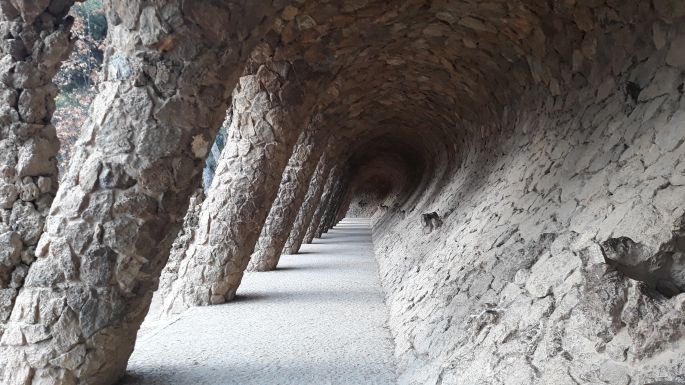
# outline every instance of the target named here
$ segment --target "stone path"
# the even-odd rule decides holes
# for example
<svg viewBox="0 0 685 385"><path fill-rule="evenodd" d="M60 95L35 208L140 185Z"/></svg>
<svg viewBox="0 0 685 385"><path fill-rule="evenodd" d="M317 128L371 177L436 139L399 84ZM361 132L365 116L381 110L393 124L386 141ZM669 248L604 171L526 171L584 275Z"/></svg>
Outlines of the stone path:
<svg viewBox="0 0 685 385"><path fill-rule="evenodd" d="M192 309L152 330L148 324L143 330L129 364L129 374L120 384L173 385L233 384L248 385L291 384L295 385L395 384L392 337L386 327L386 310L378 280L368 220L347 219L312 245L304 245L301 255L285 255L276 272L247 274L234 302L225 305Z"/></svg>

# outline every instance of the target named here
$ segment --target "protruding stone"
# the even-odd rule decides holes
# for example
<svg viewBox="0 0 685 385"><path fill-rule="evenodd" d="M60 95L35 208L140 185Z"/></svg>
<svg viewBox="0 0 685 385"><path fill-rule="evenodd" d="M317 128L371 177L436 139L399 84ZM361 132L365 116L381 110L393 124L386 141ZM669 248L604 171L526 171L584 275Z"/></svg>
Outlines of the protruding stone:
<svg viewBox="0 0 685 385"><path fill-rule="evenodd" d="M46 10L50 4L50 0L8 0L11 2L15 9L19 11L24 21L28 24L32 24L36 18L42 14Z"/></svg>
<svg viewBox="0 0 685 385"><path fill-rule="evenodd" d="M666 63L672 66L685 70L685 36L680 36L671 41L670 47L666 59Z"/></svg>
<svg viewBox="0 0 685 385"><path fill-rule="evenodd" d="M10 275L13 270L21 261L21 253L23 244L20 235L16 232L10 231L0 234L0 287L5 287L9 282Z"/></svg>

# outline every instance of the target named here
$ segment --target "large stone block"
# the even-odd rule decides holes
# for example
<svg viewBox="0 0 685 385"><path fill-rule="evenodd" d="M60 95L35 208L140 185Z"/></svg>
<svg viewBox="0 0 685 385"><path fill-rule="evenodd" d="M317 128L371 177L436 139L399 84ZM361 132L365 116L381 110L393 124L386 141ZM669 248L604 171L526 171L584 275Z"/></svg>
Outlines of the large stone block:
<svg viewBox="0 0 685 385"><path fill-rule="evenodd" d="M20 263L23 244L21 236L17 232L11 231L0 233L0 287L5 288L9 283L10 275L16 266Z"/></svg>

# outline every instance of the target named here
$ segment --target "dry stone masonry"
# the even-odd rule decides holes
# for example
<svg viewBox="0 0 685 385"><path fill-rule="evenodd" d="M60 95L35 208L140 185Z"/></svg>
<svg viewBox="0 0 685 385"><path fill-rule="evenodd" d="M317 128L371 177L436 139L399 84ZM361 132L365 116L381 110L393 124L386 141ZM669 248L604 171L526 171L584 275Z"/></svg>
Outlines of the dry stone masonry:
<svg viewBox="0 0 685 385"><path fill-rule="evenodd" d="M323 194L323 189L327 174L331 169L331 163L332 161L328 152L324 152L319 161L316 169L308 186L308 190L302 205L292 225L292 229L284 246L283 252L287 254L297 254L302 246L305 237L319 204Z"/></svg>
<svg viewBox="0 0 685 385"><path fill-rule="evenodd" d="M256 0L107 0L109 28L103 83L66 175L58 190L54 157L59 146L50 123L56 92L51 79L71 47L69 1L0 0L0 101L0 374L5 385L111 385L123 375L139 328L156 289L167 313L229 301L236 295L244 270L274 270L282 250L293 255L346 216L372 218L374 246L395 343L400 384L414 385L685 384L685 7L680 0L471 1L467 0ZM231 103L229 136L206 199L198 189L204 162Z"/></svg>
<svg viewBox="0 0 685 385"><path fill-rule="evenodd" d="M315 119L301 135L285 170L283 174L278 193L271 206L271 210L263 226L261 234L247 270L256 271L267 271L274 270L277 266L281 252L292 229L293 224L307 192L311 180L327 141L328 135L320 126L319 120Z"/></svg>
<svg viewBox="0 0 685 385"><path fill-rule="evenodd" d="M1 340L5 361L4 384L112 384L124 373L137 330L145 315L152 295L194 188L198 183L204 159L224 116L231 91L246 59L265 19L274 9L269 2L254 2L258 9L230 8L216 4L169 2L113 2L108 5L109 45L104 71L106 80L84 127L68 172L63 180L46 221L46 231L36 247L36 257L14 306L8 327ZM233 25L233 32L216 34L218 25Z"/></svg>
<svg viewBox="0 0 685 385"><path fill-rule="evenodd" d="M54 127L50 123L58 90L52 81L63 60L71 53L73 42L70 31L73 20L66 15L74 1L2 1L0 5L1 60L0 66L0 337L10 316L14 301L35 258L35 249L44 227L45 219L57 189L57 166L55 158L60 148Z"/></svg>
<svg viewBox="0 0 685 385"><path fill-rule="evenodd" d="M319 235L318 231L324 219L326 212L330 206L333 195L340 177L341 171L339 166L334 166L331 171L329 176L326 181L323 188L322 194L309 226L306 231L303 242L307 244L312 243L313 239Z"/></svg>
<svg viewBox="0 0 685 385"><path fill-rule="evenodd" d="M165 312L174 313L192 306L222 303L233 298L237 289L272 203L277 194L281 177L291 155L295 142L305 123L304 118L314 105L305 96L302 86L307 80L304 74L289 62L273 61L267 56L268 61L251 64L258 69L255 73L242 76L233 97L233 120L229 130L228 143L223 152L212 187L203 203L198 225L199 229L180 264L178 277L172 284L168 295L164 300Z"/></svg>
<svg viewBox="0 0 685 385"><path fill-rule="evenodd" d="M402 366L401 383L440 384L653 384L685 382L682 341L685 331L684 315L682 222L685 208L683 173L685 130L683 87L683 63L680 58L684 10L679 2L618 2L609 7L600 2L585 2L535 11L541 18L560 18L552 25L531 31L547 42L562 29L580 31L560 34L568 39L553 52L547 44L533 49L547 56L544 61L531 55L528 60L534 80L545 87L530 90L515 109L504 109L498 121L488 124L463 122L470 148L464 151L450 180L426 197L403 219L397 215L375 230L376 251L391 310L391 324ZM442 226L423 232L419 215L428 213L431 225L436 214ZM468 20L469 28L488 29L481 21Z"/></svg>

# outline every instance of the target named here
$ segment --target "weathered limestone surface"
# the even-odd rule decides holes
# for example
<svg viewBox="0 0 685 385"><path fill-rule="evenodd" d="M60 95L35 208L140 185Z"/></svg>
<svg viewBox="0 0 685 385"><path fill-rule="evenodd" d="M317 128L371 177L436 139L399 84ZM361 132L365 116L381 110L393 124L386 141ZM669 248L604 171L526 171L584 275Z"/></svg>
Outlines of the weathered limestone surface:
<svg viewBox="0 0 685 385"><path fill-rule="evenodd" d="M60 187L46 222L46 230L36 248L37 261L31 266L2 339L7 366L4 372L3 384L112 384L123 374L139 327L147 311L161 271L188 205L188 200L199 180L205 156L224 117L230 94L248 53L276 8L268 1L253 1L247 9L239 1L229 4L205 1L185 2L168 0L164 2L108 2L109 47L105 61L105 82L79 139L76 153Z"/></svg>
<svg viewBox="0 0 685 385"><path fill-rule="evenodd" d="M276 269L281 254L306 195L315 170L323 152L328 134L322 130L318 119L314 119L300 136L287 166L283 174L278 193L265 222L260 236L247 269L253 271L270 271Z"/></svg>
<svg viewBox="0 0 685 385"><path fill-rule="evenodd" d="M55 97L59 91L52 81L62 62L71 53L73 42L70 31L73 20L66 15L74 1L16 1L4 1L0 7L0 126L0 338L2 336L18 291L22 286L30 265L35 261L35 249L44 226L45 220L57 188L57 169L55 157L60 149L54 126L50 124L55 107Z"/></svg>
<svg viewBox="0 0 685 385"><path fill-rule="evenodd" d="M675 248L670 231L678 228L674 239L681 239L685 188L682 182L685 130L673 131L673 125L683 125L677 97L643 102L623 120L584 125L606 113L601 110L572 111L559 120L543 110L522 119L514 137L497 147L497 151L485 148L474 156L435 202L425 202L403 220L398 216L374 232L375 248L390 310L390 321L404 373L400 383L442 384L556 384L593 383L602 384L655 383L659 380L683 382L685 293L669 298L633 278L651 281L649 270L636 268L632 257L618 263L629 268L617 269L606 263L601 248L605 240L626 237L647 247L644 261L653 266L671 266L671 254L676 262L675 269L665 271L671 283L683 268L682 245ZM419 215L435 211L441 216L442 226L426 230ZM624 102L619 93L604 104L610 110ZM533 139L523 131L525 126L539 132ZM506 150L500 158L490 154ZM551 166L549 173L539 172Z"/></svg>
<svg viewBox="0 0 685 385"><path fill-rule="evenodd" d="M310 225L321 200L328 175L332 167L330 158L328 152L324 152L319 161L316 169L309 184L307 193L303 203L293 224L292 229L284 246L283 253L290 254L297 254L301 247L307 231Z"/></svg>
<svg viewBox="0 0 685 385"><path fill-rule="evenodd" d="M229 130L228 143L222 154L213 184L202 206L198 229L195 233L194 239L179 267L178 276L164 300L164 312L175 313L192 306L222 303L231 300L234 296L272 203L276 196L283 172L292 153L293 147L304 125L307 114L313 106L312 100L304 98L303 87L308 77L295 69L291 63L269 60L263 63L255 63L256 71L240 78L240 83L233 95L233 120Z"/></svg>

